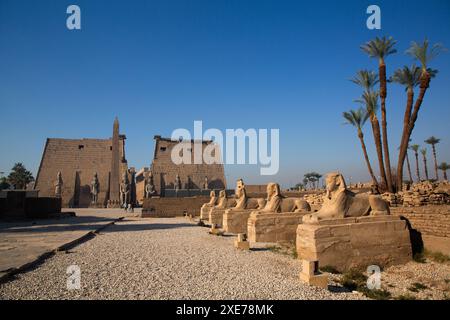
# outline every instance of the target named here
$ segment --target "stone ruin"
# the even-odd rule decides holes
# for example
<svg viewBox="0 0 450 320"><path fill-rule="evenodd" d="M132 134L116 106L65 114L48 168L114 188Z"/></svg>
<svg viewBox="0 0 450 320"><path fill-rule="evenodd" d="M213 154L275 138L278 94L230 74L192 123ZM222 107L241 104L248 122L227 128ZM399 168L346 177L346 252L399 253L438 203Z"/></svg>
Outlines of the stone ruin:
<svg viewBox="0 0 450 320"><path fill-rule="evenodd" d="M391 206L416 207L430 205L446 205L450 204L450 184L446 181L437 183L429 181L425 181L411 185L411 189L399 192L395 194L391 193L384 193L382 196L384 200L388 201Z"/></svg>
<svg viewBox="0 0 450 320"><path fill-rule="evenodd" d="M406 263L412 259L412 249L409 230L406 221L397 216L391 216L388 203L383 200L379 195L361 193L356 195L347 188L343 176L339 173L334 172L327 175L326 182L326 195L322 208L318 211L303 217L303 223L298 225L297 232L296 247L299 259L310 261L319 261L322 266L330 266L340 271L344 271L354 268L365 268L369 265L374 264L384 267L385 266Z"/></svg>

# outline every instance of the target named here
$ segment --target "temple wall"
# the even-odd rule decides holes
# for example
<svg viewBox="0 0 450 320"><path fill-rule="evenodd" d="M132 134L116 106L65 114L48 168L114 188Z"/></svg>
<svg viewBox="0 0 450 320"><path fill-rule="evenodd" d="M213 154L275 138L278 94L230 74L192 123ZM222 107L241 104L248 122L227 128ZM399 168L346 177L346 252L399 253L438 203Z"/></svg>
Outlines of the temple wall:
<svg viewBox="0 0 450 320"><path fill-rule="evenodd" d="M424 247L432 251L438 251L450 255L450 205L427 205L429 206L413 207L391 207L391 214L399 216L402 216L408 220L411 225L411 227L419 232L423 241Z"/></svg>
<svg viewBox="0 0 450 320"><path fill-rule="evenodd" d="M155 147L154 158L152 162L151 170L153 174L156 191L163 196L164 189L174 189L174 185L177 173L179 175L183 189L202 189L205 176L208 177L209 189L225 189L226 183L224 172L223 164L181 164L177 165L172 162L171 155L173 147L177 145L179 141L173 141L155 136ZM203 151L209 143L203 141L202 145ZM188 187L188 177L190 177L191 182ZM195 147L191 142L191 151ZM191 163L194 163L193 158Z"/></svg>
<svg viewBox="0 0 450 320"><path fill-rule="evenodd" d="M63 207L88 207L91 201L90 186L94 173L97 172L100 185L100 191L98 199L98 204L105 205L107 199L109 188L109 179L112 157L112 139L65 139L49 138L46 143L36 181L35 189L39 190L39 195L43 197L53 197L55 194L55 185L57 173L61 172L63 181L62 196L62 203ZM123 150L122 145L125 141L121 138L120 142L121 148L119 148L122 159ZM121 171L126 170L127 166L126 162L121 163Z"/></svg>

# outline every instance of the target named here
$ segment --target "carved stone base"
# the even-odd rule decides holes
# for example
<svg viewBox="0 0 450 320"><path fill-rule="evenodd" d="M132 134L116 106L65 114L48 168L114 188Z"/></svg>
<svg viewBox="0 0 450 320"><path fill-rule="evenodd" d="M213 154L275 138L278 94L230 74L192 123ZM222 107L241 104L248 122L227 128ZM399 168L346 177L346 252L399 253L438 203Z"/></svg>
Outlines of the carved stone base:
<svg viewBox="0 0 450 320"><path fill-rule="evenodd" d="M410 235L406 222L398 217L389 216L372 216L353 218L323 220L316 224L299 224L297 231L296 247L299 259L314 261L319 261L321 266L330 266L342 272L354 268L365 269L370 265L377 265L381 267L405 263L411 260L412 254Z"/></svg>
<svg viewBox="0 0 450 320"><path fill-rule="evenodd" d="M329 278L328 274L320 273L319 268L318 261L314 261L302 260L302 270L299 276L300 280L310 285L319 287L324 288L328 288L328 282Z"/></svg>
<svg viewBox="0 0 450 320"><path fill-rule="evenodd" d="M210 211L212 207L210 206L202 206L200 210L200 220L207 221L209 220L209 211Z"/></svg>
<svg viewBox="0 0 450 320"><path fill-rule="evenodd" d="M234 243L234 247L241 250L248 250L250 249L250 245L248 241L243 241L235 240Z"/></svg>
<svg viewBox="0 0 450 320"><path fill-rule="evenodd" d="M302 222L302 218L305 214L309 214L311 212L289 213L258 213L254 212L249 215L247 226L248 238L249 242L284 242L286 241L295 242L297 227Z"/></svg>
<svg viewBox="0 0 450 320"><path fill-rule="evenodd" d="M229 210L229 209L224 212L223 219L223 228L225 232L238 234L239 233L247 233L247 227L248 219L252 211L256 210L254 209L234 210Z"/></svg>
<svg viewBox="0 0 450 320"><path fill-rule="evenodd" d="M209 211L209 218L208 220L210 225L216 225L217 227L221 227L223 223L223 215L225 211L225 209L220 209L214 208Z"/></svg>

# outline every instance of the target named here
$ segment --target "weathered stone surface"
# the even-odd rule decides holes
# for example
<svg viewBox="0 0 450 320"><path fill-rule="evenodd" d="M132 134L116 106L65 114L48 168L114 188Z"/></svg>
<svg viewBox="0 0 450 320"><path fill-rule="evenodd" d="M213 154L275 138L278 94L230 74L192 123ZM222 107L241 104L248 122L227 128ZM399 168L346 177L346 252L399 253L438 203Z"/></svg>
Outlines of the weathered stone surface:
<svg viewBox="0 0 450 320"><path fill-rule="evenodd" d="M300 259L318 260L322 266L332 266L341 272L352 268L364 268L373 264L383 267L391 265L406 263L412 259L412 253L410 235L405 221L395 216L381 216L379 217L365 217L330 220L323 220L316 224L300 224L297 229L297 252Z"/></svg>
<svg viewBox="0 0 450 320"><path fill-rule="evenodd" d="M62 179L60 193L63 207L89 207L92 201L90 186L93 174L97 171L99 184L98 205L106 206L108 198L119 201L119 178L115 179L128 169L124 148L126 136L118 135L118 123L114 122L114 139L67 139L51 138L47 139L36 179L34 188L39 191L39 195L45 197L55 197L55 179L60 171ZM113 158L119 157L118 165Z"/></svg>
<svg viewBox="0 0 450 320"><path fill-rule="evenodd" d="M235 248L242 250L248 250L250 249L250 245L248 241L243 241L235 240L234 243Z"/></svg>
<svg viewBox="0 0 450 320"><path fill-rule="evenodd" d="M253 209L246 209L242 210L225 210L223 217L223 228L225 232L230 233L247 233L247 225L248 219Z"/></svg>
<svg viewBox="0 0 450 320"><path fill-rule="evenodd" d="M210 189L224 189L226 185L223 164L208 164L204 163L200 164L185 164L175 164L172 160L171 155L174 148L179 147L180 141L155 135L154 137L155 143L155 149L151 167L154 179L154 185L155 189L159 195L164 196L165 189L201 189L204 183L205 177L208 177ZM214 152L220 153L220 149L214 147L216 145L211 141L190 141L184 140L186 147L192 151L192 159L197 146L203 153L207 147L214 148ZM179 178L179 185L175 187L177 174ZM217 154L217 158L221 158L221 154Z"/></svg>
<svg viewBox="0 0 450 320"><path fill-rule="evenodd" d="M248 219L247 230L249 242L268 242L291 241L295 241L297 227L302 221L303 216L309 212L277 213L261 213L253 212Z"/></svg>
<svg viewBox="0 0 450 320"><path fill-rule="evenodd" d="M423 244L425 248L431 251L435 251L450 255L450 205L425 205L427 206L413 207L397 207L391 208L391 214L405 218L417 235L413 245L419 246Z"/></svg>
<svg viewBox="0 0 450 320"><path fill-rule="evenodd" d="M209 212L209 218L208 220L209 224L213 225L214 224L220 227L222 226L223 216L224 213L226 209L212 208Z"/></svg>
<svg viewBox="0 0 450 320"><path fill-rule="evenodd" d="M163 198L156 197L144 199L142 212L140 216L144 218L149 217L171 217L187 215L198 215L201 207L209 198L200 196L198 197L170 198L167 197Z"/></svg>
<svg viewBox="0 0 450 320"><path fill-rule="evenodd" d="M300 280L310 285L319 287L324 288L328 288L328 274L324 274L319 272L319 265L318 261L302 260L302 270L300 274Z"/></svg>

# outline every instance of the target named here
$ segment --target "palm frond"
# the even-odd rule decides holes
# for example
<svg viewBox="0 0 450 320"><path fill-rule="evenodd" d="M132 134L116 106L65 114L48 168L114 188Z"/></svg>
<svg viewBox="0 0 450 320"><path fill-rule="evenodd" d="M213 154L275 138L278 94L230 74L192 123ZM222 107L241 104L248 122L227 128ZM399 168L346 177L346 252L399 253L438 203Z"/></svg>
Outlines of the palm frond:
<svg viewBox="0 0 450 320"><path fill-rule="evenodd" d="M398 51L394 47L397 42L392 37L386 38L385 36L381 38L377 37L373 40L368 41L368 42L361 46L361 49L371 57L375 57L378 58L383 59L389 55L396 53Z"/></svg>

